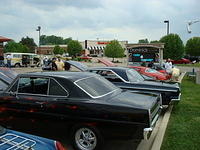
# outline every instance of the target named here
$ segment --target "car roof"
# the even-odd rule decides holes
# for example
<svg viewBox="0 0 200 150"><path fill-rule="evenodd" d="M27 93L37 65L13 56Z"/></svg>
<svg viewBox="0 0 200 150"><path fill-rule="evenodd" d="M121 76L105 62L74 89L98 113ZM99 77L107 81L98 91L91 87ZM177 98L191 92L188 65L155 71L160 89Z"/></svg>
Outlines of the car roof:
<svg viewBox="0 0 200 150"><path fill-rule="evenodd" d="M68 79L74 81L81 79L90 77L95 76L99 76L97 75L92 73L86 72L75 72L61 71L49 72L43 71L45 72L33 72L20 74L19 76L36 76L51 77L60 77Z"/></svg>
<svg viewBox="0 0 200 150"><path fill-rule="evenodd" d="M121 67L91 67L87 70L103 69L104 70L108 69L106 70L120 71L126 71L130 69L131 68Z"/></svg>

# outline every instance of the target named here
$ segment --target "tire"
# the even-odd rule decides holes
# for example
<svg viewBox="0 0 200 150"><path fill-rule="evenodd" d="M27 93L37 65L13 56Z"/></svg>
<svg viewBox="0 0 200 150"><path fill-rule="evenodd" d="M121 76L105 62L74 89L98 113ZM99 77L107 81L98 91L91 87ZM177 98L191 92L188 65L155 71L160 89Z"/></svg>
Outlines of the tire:
<svg viewBox="0 0 200 150"><path fill-rule="evenodd" d="M13 66L17 67L21 67L20 63L17 63Z"/></svg>
<svg viewBox="0 0 200 150"><path fill-rule="evenodd" d="M102 145L103 145L103 140L102 136L97 128L92 126L84 125L78 125L73 128L71 133L70 136L72 144L75 150L100 150Z"/></svg>

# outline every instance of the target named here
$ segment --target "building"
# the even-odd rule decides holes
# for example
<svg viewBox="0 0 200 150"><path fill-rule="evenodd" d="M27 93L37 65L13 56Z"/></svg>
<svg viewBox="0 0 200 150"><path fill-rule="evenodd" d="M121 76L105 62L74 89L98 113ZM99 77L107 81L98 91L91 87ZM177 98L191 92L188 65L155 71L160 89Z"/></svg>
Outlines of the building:
<svg viewBox="0 0 200 150"><path fill-rule="evenodd" d="M41 45L41 46L36 48L37 52L36 51L37 54L48 55L52 55L53 53L54 48L56 45ZM57 45L64 49L67 50L67 45Z"/></svg>
<svg viewBox="0 0 200 150"><path fill-rule="evenodd" d="M139 44L126 44L127 50L127 54L128 63L130 64L136 62L151 62L151 61L160 63L160 65L163 61L163 55L164 43L143 43Z"/></svg>
<svg viewBox="0 0 200 150"><path fill-rule="evenodd" d="M97 55L102 56L104 52L104 50L107 44L108 44L112 41L97 40L86 40L82 42L80 42L83 48L84 50L85 48L86 53L87 55L87 53L91 55ZM126 49L126 44L128 44L128 41L118 41L121 46L125 49Z"/></svg>
<svg viewBox="0 0 200 150"><path fill-rule="evenodd" d="M3 56L3 42L7 42L12 40L11 39L1 36L0 37L0 55Z"/></svg>
<svg viewBox="0 0 200 150"><path fill-rule="evenodd" d="M106 45L110 43L110 41L96 40L87 40L80 42L80 43L84 51L83 52L84 55L89 55L87 54L93 55L97 55L102 56L104 52L104 50L106 46ZM40 48L38 46L36 50L37 50L37 54L49 55L53 54L53 50L56 45L41 45ZM126 44L128 44L128 41L119 41L120 45L125 49L126 49ZM67 45L59 45L60 47L65 49L67 52Z"/></svg>

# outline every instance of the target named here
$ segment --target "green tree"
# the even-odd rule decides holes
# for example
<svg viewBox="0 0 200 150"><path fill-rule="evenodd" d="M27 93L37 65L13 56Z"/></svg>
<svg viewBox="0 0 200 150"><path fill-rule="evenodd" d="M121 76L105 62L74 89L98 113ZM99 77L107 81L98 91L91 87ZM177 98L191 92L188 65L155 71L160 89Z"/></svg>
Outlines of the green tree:
<svg viewBox="0 0 200 150"><path fill-rule="evenodd" d="M68 43L67 50L70 56L76 57L79 53L80 54L83 49L81 45L78 41L74 40L72 40Z"/></svg>
<svg viewBox="0 0 200 150"><path fill-rule="evenodd" d="M36 44L35 43L33 39L34 38L29 38L28 35L25 39L24 36L19 43L20 43L28 47L28 52L34 53L35 51Z"/></svg>
<svg viewBox="0 0 200 150"><path fill-rule="evenodd" d="M64 37L61 37L53 35L50 36L42 35L40 37L40 44L43 45L58 45L63 44L67 44L73 39L71 37L64 39L62 38Z"/></svg>
<svg viewBox="0 0 200 150"><path fill-rule="evenodd" d="M149 43L148 39L147 38L145 39L141 39L137 42L140 43Z"/></svg>
<svg viewBox="0 0 200 150"><path fill-rule="evenodd" d="M150 43L159 43L159 41L157 40L153 40L155 41L150 41Z"/></svg>
<svg viewBox="0 0 200 150"><path fill-rule="evenodd" d="M174 34L171 34L167 35L161 38L160 41L160 42L165 43L164 52L163 51L164 55L164 59L170 58L173 59L178 59L182 58L182 57L184 53L184 46L182 41L180 37L178 36L180 35Z"/></svg>
<svg viewBox="0 0 200 150"><path fill-rule="evenodd" d="M27 53L28 51L28 47L20 43L16 43L15 41L11 41L7 43L4 48L4 52L14 52Z"/></svg>
<svg viewBox="0 0 200 150"><path fill-rule="evenodd" d="M64 49L62 48L58 45L57 44L54 48L53 52L55 55L58 54L62 55L64 53Z"/></svg>
<svg viewBox="0 0 200 150"><path fill-rule="evenodd" d="M64 39L64 44L68 44L71 40L72 42L72 38L71 37L69 38Z"/></svg>
<svg viewBox="0 0 200 150"><path fill-rule="evenodd" d="M194 37L192 38L187 41L185 49L187 55L188 54L192 56L200 56L200 37Z"/></svg>
<svg viewBox="0 0 200 150"><path fill-rule="evenodd" d="M124 55L124 50L117 40L114 40L110 42L111 43L107 45L105 49L105 56L112 58L113 58L113 60L112 60L114 63L114 57L115 58L122 58Z"/></svg>

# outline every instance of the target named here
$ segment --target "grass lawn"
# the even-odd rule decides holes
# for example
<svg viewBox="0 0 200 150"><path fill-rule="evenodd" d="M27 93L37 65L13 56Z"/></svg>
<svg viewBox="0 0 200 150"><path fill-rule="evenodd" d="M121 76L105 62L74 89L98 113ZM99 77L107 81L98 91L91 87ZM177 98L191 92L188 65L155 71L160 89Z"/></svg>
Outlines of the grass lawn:
<svg viewBox="0 0 200 150"><path fill-rule="evenodd" d="M184 78L181 85L182 91L182 98L181 102L177 105L173 107L173 110L168 125L164 139L161 149L162 150L200 150L200 85L195 84L194 81L192 81L186 77L184 77Z"/></svg>
<svg viewBox="0 0 200 150"><path fill-rule="evenodd" d="M194 64L176 64L176 66L180 66L193 67L200 67L200 63L196 63Z"/></svg>

